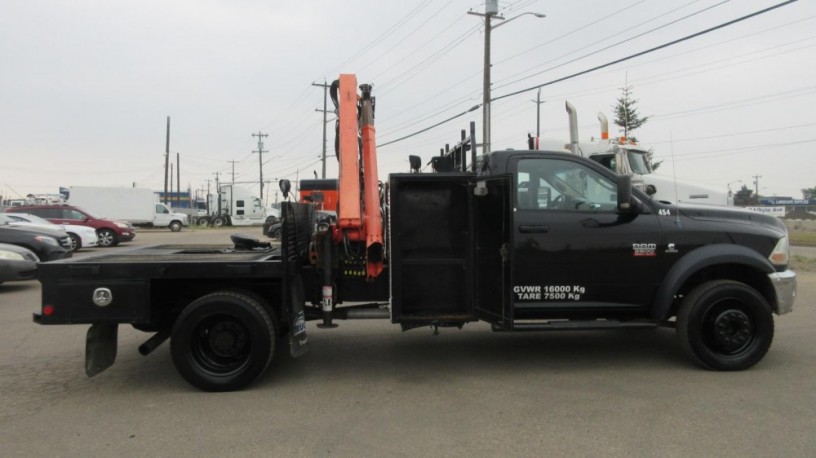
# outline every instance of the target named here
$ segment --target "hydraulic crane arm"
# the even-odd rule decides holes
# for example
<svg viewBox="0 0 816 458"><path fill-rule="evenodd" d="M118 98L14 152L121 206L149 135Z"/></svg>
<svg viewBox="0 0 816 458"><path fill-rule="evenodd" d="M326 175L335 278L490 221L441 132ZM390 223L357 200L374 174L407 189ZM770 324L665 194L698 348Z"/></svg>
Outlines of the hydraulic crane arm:
<svg viewBox="0 0 816 458"><path fill-rule="evenodd" d="M360 85L361 93L358 97L356 76L352 74L342 74L336 83L337 91L335 100L338 114L338 138L339 182L338 219L335 241L364 242L366 255L366 277L370 280L376 277L382 272L384 262L382 216L380 206L374 121L374 99L371 95L371 85Z"/></svg>

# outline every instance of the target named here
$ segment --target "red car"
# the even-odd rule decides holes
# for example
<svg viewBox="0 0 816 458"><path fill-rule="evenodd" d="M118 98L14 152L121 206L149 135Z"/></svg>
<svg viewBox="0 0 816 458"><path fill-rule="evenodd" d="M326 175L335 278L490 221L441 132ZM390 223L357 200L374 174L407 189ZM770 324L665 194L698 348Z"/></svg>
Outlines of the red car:
<svg viewBox="0 0 816 458"><path fill-rule="evenodd" d="M32 205L30 206L10 207L5 210L6 212L19 213L30 213L41 217L57 224L73 224L91 227L96 230L99 240L99 246L106 247L114 246L122 242L127 242L135 238L135 228L129 223L96 218L80 208L68 205Z"/></svg>

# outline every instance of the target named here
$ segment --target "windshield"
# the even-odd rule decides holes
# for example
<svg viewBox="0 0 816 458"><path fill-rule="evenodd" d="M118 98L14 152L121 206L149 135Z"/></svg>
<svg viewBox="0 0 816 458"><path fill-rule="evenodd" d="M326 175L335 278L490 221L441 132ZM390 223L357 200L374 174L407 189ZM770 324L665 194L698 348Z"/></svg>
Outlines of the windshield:
<svg viewBox="0 0 816 458"><path fill-rule="evenodd" d="M55 224L47 220L35 215L31 214L11 214L13 215L8 215L12 220L22 222L27 222L31 223L47 225L51 226Z"/></svg>
<svg viewBox="0 0 816 458"><path fill-rule="evenodd" d="M637 150L627 150L629 159L630 166L633 172L637 174L644 175L652 173L650 168L646 159L647 151Z"/></svg>

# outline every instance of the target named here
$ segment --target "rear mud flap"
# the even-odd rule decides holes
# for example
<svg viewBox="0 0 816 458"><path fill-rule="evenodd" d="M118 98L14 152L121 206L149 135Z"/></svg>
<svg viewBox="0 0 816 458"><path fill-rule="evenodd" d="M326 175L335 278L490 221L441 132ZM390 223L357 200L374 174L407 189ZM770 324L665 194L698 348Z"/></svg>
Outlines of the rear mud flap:
<svg viewBox="0 0 816 458"><path fill-rule="evenodd" d="M304 308L304 301L305 301L302 281L299 277L295 277L290 283L289 294L290 298L289 309L289 314L291 321L290 326L289 341L290 353L292 357L299 357L306 353L308 349L307 346L308 340L306 332L306 324Z"/></svg>
<svg viewBox="0 0 816 458"><path fill-rule="evenodd" d="M114 363L117 355L118 324L94 324L88 329L86 340L86 360L85 367L87 376L92 377L102 372Z"/></svg>

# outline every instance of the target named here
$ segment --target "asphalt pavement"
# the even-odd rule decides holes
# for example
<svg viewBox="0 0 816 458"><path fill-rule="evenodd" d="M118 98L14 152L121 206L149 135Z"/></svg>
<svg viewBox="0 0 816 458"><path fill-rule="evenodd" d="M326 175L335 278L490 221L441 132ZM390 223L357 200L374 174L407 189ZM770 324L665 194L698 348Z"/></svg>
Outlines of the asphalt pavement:
<svg viewBox="0 0 816 458"><path fill-rule="evenodd" d="M121 325L117 364L93 379L84 376L84 336L88 326L39 326L31 322L31 314L40 308L38 282L0 284L0 456L602 456L812 456L816 446L816 309L816 272L800 273L799 293L793 313L777 318L775 340L766 358L750 370L731 373L701 370L684 355L672 330L498 334L482 324L467 325L463 330L443 328L438 336L424 328L405 332L386 321L343 321L337 329L322 331L309 323L310 352L296 360L281 358L259 381L244 391L218 394L200 392L187 384L174 370L167 343L145 358L136 349L149 336ZM157 243L229 243L229 233L260 234L260 228L140 232L135 241L112 250ZM83 257L105 249L99 248L78 254Z"/></svg>

